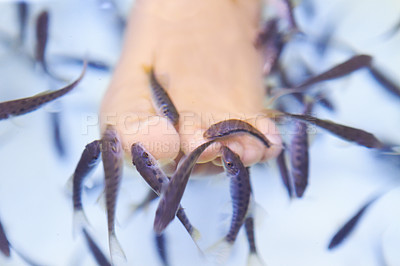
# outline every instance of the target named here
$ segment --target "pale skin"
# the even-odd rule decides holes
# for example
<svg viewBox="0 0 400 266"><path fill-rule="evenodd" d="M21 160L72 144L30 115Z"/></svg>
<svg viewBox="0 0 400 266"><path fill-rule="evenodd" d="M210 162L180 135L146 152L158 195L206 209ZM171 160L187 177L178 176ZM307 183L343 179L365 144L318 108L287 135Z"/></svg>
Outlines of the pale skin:
<svg viewBox="0 0 400 266"><path fill-rule="evenodd" d="M140 142L158 161L167 162L177 159L181 151L187 154L206 141L203 137L204 131L213 124L226 119L241 119L250 123L265 135L273 145L268 149L258 139L246 134L235 135L212 145L200 156L198 163L210 162L221 166L220 149L222 143L239 155L245 167L277 157L282 147L281 138L275 124L263 114L265 95L265 90L263 86L262 57L253 45L259 30L261 2L257 0L206 0L200 1L178 0L173 1L151 0L137 0L131 12L126 32L123 50L109 87L103 99L100 112L101 131L103 132L108 123L116 126L126 155L130 154L130 148L133 143ZM157 115L152 102L148 76L144 70L143 66L153 66L158 79L166 90L180 114L179 125L177 131L167 119Z"/></svg>

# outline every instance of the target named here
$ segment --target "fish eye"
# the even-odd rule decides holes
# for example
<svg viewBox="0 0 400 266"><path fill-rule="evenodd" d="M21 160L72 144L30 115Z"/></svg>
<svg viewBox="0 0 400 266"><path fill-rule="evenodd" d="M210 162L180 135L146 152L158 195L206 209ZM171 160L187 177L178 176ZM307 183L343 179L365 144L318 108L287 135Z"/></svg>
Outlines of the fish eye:
<svg viewBox="0 0 400 266"><path fill-rule="evenodd" d="M163 114L168 114L169 113L168 109L164 109L163 112Z"/></svg>
<svg viewBox="0 0 400 266"><path fill-rule="evenodd" d="M152 166L152 163L149 159L146 163L147 166Z"/></svg>
<svg viewBox="0 0 400 266"><path fill-rule="evenodd" d="M148 158L149 157L148 153L144 152L143 154L143 158Z"/></svg>
<svg viewBox="0 0 400 266"><path fill-rule="evenodd" d="M233 165L233 163L231 162L227 162L227 164L226 165L231 168Z"/></svg>

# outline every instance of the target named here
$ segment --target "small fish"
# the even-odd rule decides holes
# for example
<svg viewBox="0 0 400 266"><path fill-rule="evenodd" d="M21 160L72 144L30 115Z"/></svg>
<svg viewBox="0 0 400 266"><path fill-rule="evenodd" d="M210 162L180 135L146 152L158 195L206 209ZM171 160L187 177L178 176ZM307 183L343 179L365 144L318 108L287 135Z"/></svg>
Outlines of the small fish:
<svg viewBox="0 0 400 266"><path fill-rule="evenodd" d="M209 249L214 251L217 256L217 264L222 264L226 263L227 258L230 253L231 248L236 239L240 229L251 212L249 207L251 202L251 187L249 175L249 168L246 168L241 161L239 156L227 147L223 145L222 150L222 158L223 164L226 174L230 179L230 193L232 201L232 217L229 231L226 235Z"/></svg>
<svg viewBox="0 0 400 266"><path fill-rule="evenodd" d="M170 265L170 263L168 261L166 246L165 235L164 233L162 234L155 234L155 239L157 250L157 252L161 260L163 265L166 266Z"/></svg>
<svg viewBox="0 0 400 266"><path fill-rule="evenodd" d="M73 199L74 221L74 232L77 232L77 229L80 229L81 223L86 223L87 220L83 210L81 195L82 191L82 185L84 180L94 169L98 164L100 160L100 141L96 140L86 145L84 150L78 163L74 173L72 176L73 188Z"/></svg>
<svg viewBox="0 0 400 266"><path fill-rule="evenodd" d="M159 115L166 118L171 122L174 127L177 127L179 120L179 114L176 108L168 94L162 86L158 81L155 75L153 67L145 67L145 71L149 76L150 80L151 92L153 103L156 110Z"/></svg>
<svg viewBox="0 0 400 266"><path fill-rule="evenodd" d="M384 34L387 39L391 38L399 32L400 28L400 18L395 25L387 32Z"/></svg>
<svg viewBox="0 0 400 266"><path fill-rule="evenodd" d="M231 244L235 241L240 228L243 224L246 216L248 212L251 196L251 187L250 183L249 172L247 168L242 163L239 156L227 147L225 145L222 149L222 159L226 174L230 179L230 192L232 200L232 204L233 212L230 229L228 233L225 237L225 241Z"/></svg>
<svg viewBox="0 0 400 266"><path fill-rule="evenodd" d="M0 220L0 250L6 257L10 257L10 244L8 240L1 222Z"/></svg>
<svg viewBox="0 0 400 266"><path fill-rule="evenodd" d="M95 60L91 59L83 59L79 57L67 55L58 55L56 56L51 57L54 58L58 61L63 64L83 64L85 60L87 60L87 63L88 67L94 69L102 71L110 71L112 67L108 64L100 60Z"/></svg>
<svg viewBox="0 0 400 266"><path fill-rule="evenodd" d="M156 233L160 234L174 218L179 208L182 197L184 192L191 173L199 157L206 148L215 141L212 140L201 145L191 152L188 156L184 158L182 162L172 177L170 182L167 187L165 191L162 195L156 212L154 224L154 229Z"/></svg>
<svg viewBox="0 0 400 266"><path fill-rule="evenodd" d="M36 20L36 36L35 57L36 61L40 63L43 68L44 71L47 72L47 66L45 58L46 48L48 39L49 21L49 14L47 10L43 10L38 16Z"/></svg>
<svg viewBox="0 0 400 266"><path fill-rule="evenodd" d="M260 49L262 52L264 60L263 72L264 76L269 74L276 68L278 60L282 51L284 46L284 42L282 34L279 33L278 28L278 19L271 19L265 23L264 27L257 37L255 44L256 48Z"/></svg>
<svg viewBox="0 0 400 266"><path fill-rule="evenodd" d="M53 130L52 132L54 145L55 145L57 153L61 158L65 156L66 152L65 146L63 141L60 120L61 120L59 112L52 112L54 113L50 113L50 118L51 126Z"/></svg>
<svg viewBox="0 0 400 266"><path fill-rule="evenodd" d="M297 24L294 18L293 10L293 6L291 1L289 0L282 0L284 3L285 11L291 30L295 32L299 31Z"/></svg>
<svg viewBox="0 0 400 266"><path fill-rule="evenodd" d="M10 118L8 117L22 115L33 111L37 109L43 105L52 101L68 93L77 86L84 76L86 69L87 64L85 63L84 67L78 79L69 85L56 91L46 92L30 97L0 103L0 120Z"/></svg>
<svg viewBox="0 0 400 266"><path fill-rule="evenodd" d="M397 85L391 80L386 76L378 69L374 66L373 65L369 67L369 71L373 78L382 86L388 91L394 95L398 97L400 97L400 87Z"/></svg>
<svg viewBox="0 0 400 266"><path fill-rule="evenodd" d="M98 265L103 266L111 266L111 264L108 260L104 254L97 245L93 239L86 230L87 229L83 228L82 231L85 237L87 244L93 255L93 256L98 264Z"/></svg>
<svg viewBox="0 0 400 266"><path fill-rule="evenodd" d="M225 120L212 125L204 132L203 137L210 140L214 140L220 138L226 137L233 134L240 133L247 133L252 135L259 139L267 148L271 147L270 141L257 129L248 123L244 121L236 119L228 119L230 120Z"/></svg>
<svg viewBox="0 0 400 266"><path fill-rule="evenodd" d="M18 13L19 31L19 43L22 44L24 43L26 35L26 28L28 16L29 11L27 2L25 1L18 1L17 4Z"/></svg>
<svg viewBox="0 0 400 266"><path fill-rule="evenodd" d="M140 143L134 143L131 148L132 161L133 165L135 165L137 170L153 190L158 197L167 187L170 182L169 178L167 176L158 165L156 159L148 152L145 149ZM187 217L183 207L179 204L176 215L190 235L195 242L197 241L200 235L197 229L194 227L192 225Z"/></svg>
<svg viewBox="0 0 400 266"><path fill-rule="evenodd" d="M362 146L369 148L374 148L378 149L382 147L382 143L372 134L363 130L350 127L332 122L333 121L319 119L309 115L294 114L281 112L278 116L281 115L285 115L292 118L304 121L308 123L313 124L324 129L337 136L345 140L356 143Z"/></svg>
<svg viewBox="0 0 400 266"><path fill-rule="evenodd" d="M328 248L329 250L333 249L342 243L351 233L352 232L359 221L363 216L368 207L379 197L376 197L365 204L350 220L345 223L333 237L330 242Z"/></svg>
<svg viewBox="0 0 400 266"><path fill-rule="evenodd" d="M286 164L284 148L282 150L278 157L277 158L277 162L281 177L282 180L285 186L288 193L290 199L293 195L292 186L293 186L291 178L289 174L288 169Z"/></svg>
<svg viewBox="0 0 400 266"><path fill-rule="evenodd" d="M151 202L155 199L159 197L159 195L155 193L152 189L150 189L147 194L142 201L138 204L136 204L132 206L132 214L136 213L137 212L142 209L146 209Z"/></svg>
<svg viewBox="0 0 400 266"><path fill-rule="evenodd" d="M316 76L309 78L305 81L294 87L297 88L306 88L316 83L333 79L339 78L343 76L347 75L361 68L370 66L372 59L372 57L368 55L357 55L344 62L335 66L332 68Z"/></svg>
<svg viewBox="0 0 400 266"><path fill-rule="evenodd" d="M290 156L291 154L292 175L294 182L294 186L297 197L302 197L308 183L309 167L308 141L307 126L305 122L300 121L296 121L295 125L296 133L293 137L291 143Z"/></svg>
<svg viewBox="0 0 400 266"><path fill-rule="evenodd" d="M126 260L124 253L117 239L115 231L115 226L116 204L119 188L122 177L124 153L122 147L117 131L113 126L107 124L106 130L105 130L101 139L101 149L105 178L105 190L106 202L107 216L109 240L109 244L111 259L114 263L116 257L115 255Z"/></svg>

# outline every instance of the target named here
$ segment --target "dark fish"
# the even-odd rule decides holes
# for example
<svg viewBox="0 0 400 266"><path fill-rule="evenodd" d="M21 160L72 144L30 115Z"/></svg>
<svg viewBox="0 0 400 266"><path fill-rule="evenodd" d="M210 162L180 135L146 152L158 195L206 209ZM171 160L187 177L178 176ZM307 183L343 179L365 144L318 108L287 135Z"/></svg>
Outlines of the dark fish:
<svg viewBox="0 0 400 266"><path fill-rule="evenodd" d="M344 224L338 232L334 235L329 244L328 249L333 249L342 243L351 233L354 229L357 224L364 214L367 209L377 198L375 198L365 204L349 221Z"/></svg>
<svg viewBox="0 0 400 266"><path fill-rule="evenodd" d="M69 85L61 89L54 91L42 93L31 97L14 100L0 103L0 120L9 118L11 116L17 116L25 114L33 111L37 109L43 105L52 101L66 94L76 87L82 79L85 73L86 69L86 62L79 78Z"/></svg>
<svg viewBox="0 0 400 266"><path fill-rule="evenodd" d="M230 192L232 200L232 207L233 211L231 223L230 228L228 233L225 237L225 241L229 243L229 244L233 244L248 212L251 196L251 187L250 183L249 172L247 168L242 163L239 156L228 148L225 145L222 149L222 159L227 176L230 178Z"/></svg>
<svg viewBox="0 0 400 266"><path fill-rule="evenodd" d="M344 62L335 66L332 68L316 76L309 78L305 81L294 87L297 88L306 88L316 83L333 79L339 78L343 76L347 75L361 68L370 66L373 57L366 55L357 55Z"/></svg>
<svg viewBox="0 0 400 266"><path fill-rule="evenodd" d="M166 118L176 127L179 121L179 114L176 108L168 94L156 78L153 67L145 68L146 73L149 75L150 81L151 91L153 103L157 113L161 116Z"/></svg>
<svg viewBox="0 0 400 266"><path fill-rule="evenodd" d="M45 57L47 43L48 39L49 23L49 14L47 10L43 10L38 16L36 20L36 36L35 57L36 61L40 63L42 66L45 72L48 72Z"/></svg>
<svg viewBox="0 0 400 266"><path fill-rule="evenodd" d="M86 222L86 218L83 209L81 196L82 190L82 185L84 180L94 169L98 164L100 160L100 141L96 140L86 145L72 177L73 185L73 199L74 221L74 232L82 225L85 225L80 223Z"/></svg>
<svg viewBox="0 0 400 266"><path fill-rule="evenodd" d="M157 252L161 260L163 265L166 266L170 265L170 263L168 261L167 252L166 247L165 234L155 234L155 239L157 250Z"/></svg>
<svg viewBox="0 0 400 266"><path fill-rule="evenodd" d="M289 174L288 169L286 163L285 156L285 152L283 148L281 152L277 158L277 162L281 177L282 180L285 186L288 193L290 199L293 195L292 186L293 186L291 178Z"/></svg>
<svg viewBox="0 0 400 266"><path fill-rule="evenodd" d="M268 75L270 73L276 68L278 60L282 52L284 46L284 42L282 34L278 30L278 19L271 19L265 23L264 27L257 37L255 44L256 47L261 50L263 55L264 61L263 71L264 75Z"/></svg>
<svg viewBox="0 0 400 266"><path fill-rule="evenodd" d="M3 227L0 220L0 250L6 257L10 257L10 244L8 240Z"/></svg>
<svg viewBox="0 0 400 266"><path fill-rule="evenodd" d="M53 112L51 113L50 114L50 120L52 129L53 137L53 141L56 148L57 152L60 157L64 157L66 153L65 146L62 137L62 133L60 121L60 113L58 112Z"/></svg>
<svg viewBox="0 0 400 266"><path fill-rule="evenodd" d="M57 60L61 61L62 64L83 64L85 60L87 60L87 64L89 68L92 68L98 70L105 71L109 71L111 70L111 66L108 64L100 60L87 59L83 59L78 57L66 55L56 55L58 56L54 56Z"/></svg>
<svg viewBox="0 0 400 266"><path fill-rule="evenodd" d="M156 233L160 234L174 218L176 214L179 209L180 203L188 181L191 173L198 159L201 154L208 146L215 141L212 140L201 145L191 152L188 156L184 158L181 164L172 177L170 182L167 187L165 191L162 195L156 212L154 224L154 229Z"/></svg>
<svg viewBox="0 0 400 266"><path fill-rule="evenodd" d="M252 135L259 139L267 148L271 147L270 141L257 129L248 123L244 121L236 119L228 119L230 120L225 120L212 125L204 132L203 137L212 140L229 136L230 135L238 133L247 133Z"/></svg>
<svg viewBox="0 0 400 266"><path fill-rule="evenodd" d="M281 113L285 115L299 120L304 121L308 123L313 124L326 130L345 140L349 141L354 142L362 146L369 148L376 148L378 149L382 147L382 143L372 134L363 130L350 127L334 123L333 121L319 119L309 115L294 114L286 113Z"/></svg>
<svg viewBox="0 0 400 266"><path fill-rule="evenodd" d="M298 28L297 24L294 18L293 10L293 6L290 0L281 0L284 2L286 10L285 9L285 13L287 13L288 21L290 25L291 30L295 32L299 31Z"/></svg>
<svg viewBox="0 0 400 266"><path fill-rule="evenodd" d="M324 107L328 110L332 112L335 111L335 107L333 103L332 103L328 97L321 92L320 92L316 94L315 99L316 103L317 103Z"/></svg>
<svg viewBox="0 0 400 266"><path fill-rule="evenodd" d="M98 264L98 265L103 266L111 266L111 264L103 253L86 230L87 229L83 228L82 231L85 237L87 244L93 255L93 256Z"/></svg>
<svg viewBox="0 0 400 266"><path fill-rule="evenodd" d="M106 203L108 227L109 239L109 244L111 259L114 263L116 254L126 260L126 258L120 245L116 237L115 229L116 202L120 183L122 178L123 160L124 153L116 130L112 125L107 125L106 129L103 134L101 141L101 149L105 178L105 189Z"/></svg>
<svg viewBox="0 0 400 266"><path fill-rule="evenodd" d="M292 138L290 151L291 159L291 163L292 175L294 183L294 186L297 197L302 197L308 183L309 165L308 143L307 124L301 121L296 121L295 126L296 130L296 134Z"/></svg>
<svg viewBox="0 0 400 266"><path fill-rule="evenodd" d="M28 16L28 5L26 1L18 1L17 5L18 11L19 32L19 40L20 44L23 44L25 40L26 34L26 28Z"/></svg>
<svg viewBox="0 0 400 266"><path fill-rule="evenodd" d="M147 207L154 199L158 198L159 194L158 196L152 189L150 189L144 199L138 204L133 206L132 209L132 213L135 213L140 210L143 209L147 208Z"/></svg>
<svg viewBox="0 0 400 266"><path fill-rule="evenodd" d="M158 165L156 159L148 152L145 149L140 143L134 143L131 148L132 161L133 165L135 165L137 170L153 190L158 197L166 188L170 181L166 174L164 173ZM199 237L199 233L197 229L193 227L188 218L182 206L179 204L176 215L195 242Z"/></svg>
<svg viewBox="0 0 400 266"><path fill-rule="evenodd" d="M378 69L374 66L372 64L369 68L369 71L373 78L382 86L388 91L394 95L398 97L400 97L400 87L391 80L386 76Z"/></svg>
<svg viewBox="0 0 400 266"><path fill-rule="evenodd" d="M135 165L137 170L143 178L146 181L156 194L160 195L162 191L164 186L169 183L169 179L162 169L159 166L155 158L148 152L146 150L141 143L134 143L131 148L132 163Z"/></svg>
<svg viewBox="0 0 400 266"><path fill-rule="evenodd" d="M400 28L400 18L395 25L386 33L385 32L385 36L387 39L391 38L399 32Z"/></svg>

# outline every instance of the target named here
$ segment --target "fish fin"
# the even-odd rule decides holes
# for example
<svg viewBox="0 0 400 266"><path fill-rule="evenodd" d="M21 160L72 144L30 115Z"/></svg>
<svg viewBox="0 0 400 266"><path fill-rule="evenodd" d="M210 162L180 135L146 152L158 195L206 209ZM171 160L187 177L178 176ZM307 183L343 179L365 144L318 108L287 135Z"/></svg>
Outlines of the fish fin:
<svg viewBox="0 0 400 266"><path fill-rule="evenodd" d="M115 232L109 234L109 245L111 260L113 265L119 265L126 262L127 261L126 256L116 236Z"/></svg>
<svg viewBox="0 0 400 266"><path fill-rule="evenodd" d="M73 179L74 175L71 175L66 182L64 186L64 189L67 195L72 196L73 194Z"/></svg>
<svg viewBox="0 0 400 266"><path fill-rule="evenodd" d="M253 210L252 210L254 218L255 224L255 226L260 226L263 224L264 224L265 219L268 217L268 213L260 204L256 203L254 203Z"/></svg>
<svg viewBox="0 0 400 266"><path fill-rule="evenodd" d="M193 227L192 227L193 229L191 230L193 230L191 234L190 234L191 236L194 241L194 242L198 242L201 238L201 234L200 232L197 228Z"/></svg>
<svg viewBox="0 0 400 266"><path fill-rule="evenodd" d="M90 226L90 224L87 218L83 209L77 209L79 210L74 210L73 215L73 238L76 238L77 235L81 230Z"/></svg>
<svg viewBox="0 0 400 266"><path fill-rule="evenodd" d="M99 195L96 201L96 202L103 211L106 212L107 210L106 204L105 191L103 190Z"/></svg>
<svg viewBox="0 0 400 266"><path fill-rule="evenodd" d="M142 68L147 75L148 75L152 72L150 71L153 71L153 66L144 64L143 63Z"/></svg>
<svg viewBox="0 0 400 266"><path fill-rule="evenodd" d="M265 266L266 264L260 257L257 253L250 253L247 260L247 266Z"/></svg>
<svg viewBox="0 0 400 266"><path fill-rule="evenodd" d="M222 238L208 248L206 250L206 254L211 257L214 263L218 265L226 265L227 263L228 258L229 258L232 245L226 241L225 237Z"/></svg>

